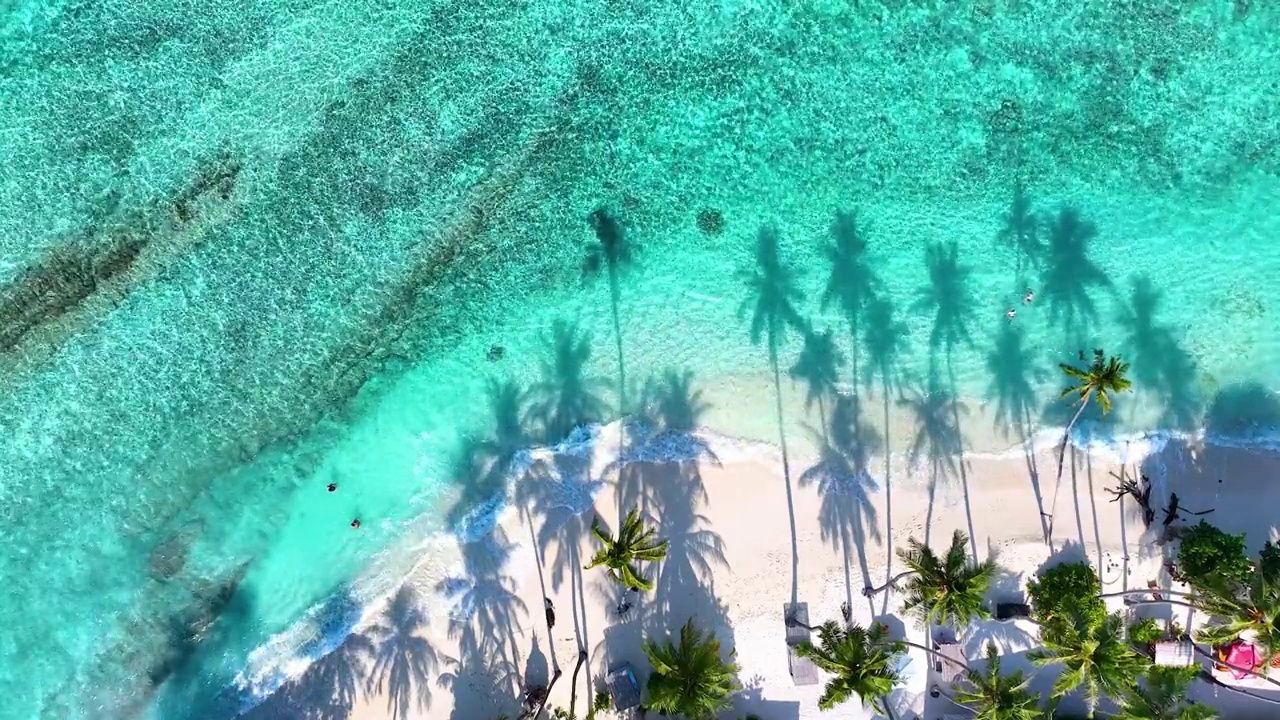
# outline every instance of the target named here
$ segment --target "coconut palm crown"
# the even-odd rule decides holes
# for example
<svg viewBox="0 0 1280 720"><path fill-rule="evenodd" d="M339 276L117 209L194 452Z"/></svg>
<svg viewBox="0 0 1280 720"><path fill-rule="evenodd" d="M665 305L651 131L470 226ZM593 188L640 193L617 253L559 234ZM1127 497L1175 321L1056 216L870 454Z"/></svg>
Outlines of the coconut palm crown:
<svg viewBox="0 0 1280 720"><path fill-rule="evenodd" d="M819 643L803 642L794 647L796 655L810 659L817 667L834 676L828 681L818 702L821 710L829 710L855 696L859 697L864 705L886 714L884 704L887 697L901 681L897 668L897 658L904 651L903 644L889 640L887 627L877 623L866 629L857 625L843 627L832 621L817 627Z"/></svg>
<svg viewBox="0 0 1280 720"><path fill-rule="evenodd" d="M1215 720L1218 714L1209 706L1190 703L1186 694L1189 683L1198 673L1198 668L1162 667L1152 667L1139 686L1127 692L1122 703L1121 711L1114 720Z"/></svg>
<svg viewBox="0 0 1280 720"><path fill-rule="evenodd" d="M598 517L593 521L592 532L602 545L585 569L591 569L602 565L608 568L609 575L624 586L646 591L653 588L652 582L642 577L637 563L643 561L657 561L665 557L669 541L655 539L656 530L645 527L637 509L632 508L622 524L616 539L600 527Z"/></svg>
<svg viewBox="0 0 1280 720"><path fill-rule="evenodd" d="M695 627L691 617L681 629L678 643L645 640L644 650L653 669L647 684L649 698L646 704L648 708L666 716L683 717L693 720L710 720L729 707L729 695L739 687L736 678L738 666L721 658L720 643L711 632L703 632Z"/></svg>
<svg viewBox="0 0 1280 720"><path fill-rule="evenodd" d="M1196 633L1196 639L1205 644L1216 645L1229 643L1248 631L1253 634L1252 643L1259 647L1268 658L1280 654L1280 576L1263 568L1251 574L1248 585L1244 589L1235 588L1199 589L1193 597L1193 604L1219 621L1203 627Z"/></svg>
<svg viewBox="0 0 1280 720"><path fill-rule="evenodd" d="M957 685L955 701L968 706L975 712L974 720L1040 720L1044 717L1043 712L1038 706L1038 698L1027 691L1030 681L1020 670L1002 676L999 653L994 643L988 643L986 649L987 666L984 670L971 669L966 672L964 684Z"/></svg>
<svg viewBox="0 0 1280 720"><path fill-rule="evenodd" d="M1063 667L1053 687L1053 697L1060 698L1079 688L1083 688L1090 719L1102 696L1119 697L1135 688L1138 680L1148 665L1148 661L1133 651L1123 635L1123 621L1119 615L1110 615L1096 622L1077 617L1074 623L1063 622L1054 632L1040 637L1044 647L1027 653L1030 660L1040 666L1061 663Z"/></svg>
<svg viewBox="0 0 1280 720"><path fill-rule="evenodd" d="M1060 367L1065 374L1076 382L1062 391L1061 397L1076 396L1081 407L1076 416L1077 420L1084 406L1091 398L1095 398L1103 414L1109 413L1112 406L1112 395L1129 390L1133 383L1125 376L1131 366L1116 356L1106 357L1102 350L1096 350L1093 362L1087 369L1082 369L1066 363L1060 363Z"/></svg>
<svg viewBox="0 0 1280 720"><path fill-rule="evenodd" d="M972 565L966 549L969 539L964 532L956 530L951 545L946 554L940 558L929 547L913 539L909 539L909 548L898 552L899 556L914 574L906 583L903 612L915 616L923 625L935 624L958 627L976 618L986 618L991 615L985 606L985 598L992 578L998 567L991 558Z"/></svg>

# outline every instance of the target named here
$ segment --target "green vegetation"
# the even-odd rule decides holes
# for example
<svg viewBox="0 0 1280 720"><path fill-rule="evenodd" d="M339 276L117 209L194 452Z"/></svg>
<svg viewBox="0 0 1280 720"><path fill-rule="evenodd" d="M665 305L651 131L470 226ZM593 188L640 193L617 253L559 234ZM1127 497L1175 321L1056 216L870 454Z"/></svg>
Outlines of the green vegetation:
<svg viewBox="0 0 1280 720"><path fill-rule="evenodd" d="M1260 571L1252 574L1244 588L1227 589L1215 586L1194 589L1193 604L1214 618L1217 622L1200 628L1196 635L1197 641L1212 645L1226 644L1250 631L1255 635L1251 641L1269 658L1280 654L1280 575L1270 572Z"/></svg>
<svg viewBox="0 0 1280 720"><path fill-rule="evenodd" d="M1229 534L1202 520L1198 524L1185 531L1180 542L1178 553L1179 570L1193 588L1198 591L1211 589L1221 592L1230 592L1244 584L1252 570L1252 564L1246 554L1244 534Z"/></svg>
<svg viewBox="0 0 1280 720"><path fill-rule="evenodd" d="M1123 697L1121 712L1115 716L1115 720L1214 720L1218 715L1209 707L1192 703L1186 698L1187 687L1198 672L1198 668L1153 667L1138 686L1128 690Z"/></svg>
<svg viewBox="0 0 1280 720"><path fill-rule="evenodd" d="M1110 615L1097 622L1093 618L1079 617L1070 623L1060 618L1054 621L1051 632L1043 633L1041 639L1044 647L1030 652L1027 657L1040 666L1060 663L1063 667L1054 685L1053 696L1061 698L1079 688L1083 689L1091 718L1101 696L1119 697L1136 687L1138 679L1148 666L1147 660L1133 651L1123 637L1123 621L1119 615Z"/></svg>
<svg viewBox="0 0 1280 720"><path fill-rule="evenodd" d="M987 665L984 670L969 669L966 674L967 686L956 686L956 701L971 708L975 713L975 720L1041 720L1043 713L1037 706L1038 698L1027 691L1030 681L1020 670L1007 675L1002 675L999 653L994 643L988 643L986 650Z"/></svg>
<svg viewBox="0 0 1280 720"><path fill-rule="evenodd" d="M1113 356L1107 358L1101 349L1095 351L1094 360L1088 368L1082 369L1066 363L1060 363L1061 369L1073 383L1061 392L1061 397L1075 396L1079 407L1065 429L1060 448L1057 466L1057 481L1060 485L1066 448L1072 431L1091 399L1096 399L1099 407L1104 415L1108 414L1112 406L1112 395L1130 390L1132 382L1125 376L1131 365L1121 361L1119 357Z"/></svg>
<svg viewBox="0 0 1280 720"><path fill-rule="evenodd" d="M637 563L643 561L654 562L666 556L668 541L655 541L656 530L645 528L637 509L632 509L623 523L616 540L600 528L598 518L592 523L592 532L602 545L585 569L590 569L602 565L608 568L610 577L626 587L647 591L652 589L652 583L641 576Z"/></svg>
<svg viewBox="0 0 1280 720"><path fill-rule="evenodd" d="M736 676L739 666L721 658L721 646L714 633L697 630L691 618L681 629L678 644L646 640L644 650L653 669L648 681L648 708L666 716L682 716L691 720L710 720L729 707L729 695L739 688Z"/></svg>
<svg viewBox="0 0 1280 720"><path fill-rule="evenodd" d="M991 559L971 565L966 548L969 540L966 534L958 530L953 535L951 546L943 558L938 558L931 549L912 538L908 550L899 550L899 556L914 574L906 584L903 612L912 615L923 625L936 624L958 627L978 618L986 618L991 615L985 606L985 599L991 580L997 569L996 563Z"/></svg>
<svg viewBox="0 0 1280 720"><path fill-rule="evenodd" d="M1094 624L1102 621L1106 615L1105 605L1098 597L1101 591L1100 581L1092 566L1085 562L1061 564L1041 571L1037 578L1028 582L1028 593L1032 607L1032 619L1044 628L1049 628L1058 623L1076 624L1075 620L1082 620L1087 624Z"/></svg>
<svg viewBox="0 0 1280 720"><path fill-rule="evenodd" d="M828 681L819 700L819 707L824 710L831 709L855 696L859 697L864 705L888 716L883 702L901 680L896 670L896 658L905 650L900 642L889 641L886 627L877 623L866 629L857 625L842 627L834 622L828 622L818 627L819 644L804 642L794 648L798 656L810 659L816 666L835 677Z"/></svg>
<svg viewBox="0 0 1280 720"><path fill-rule="evenodd" d="M1128 626L1128 638L1132 645L1144 652L1150 644L1157 642L1165 637L1165 632L1153 618L1144 618Z"/></svg>
<svg viewBox="0 0 1280 720"><path fill-rule="evenodd" d="M611 706L611 700L607 691L603 690L599 690L595 695L592 706L592 712L597 713L609 710Z"/></svg>

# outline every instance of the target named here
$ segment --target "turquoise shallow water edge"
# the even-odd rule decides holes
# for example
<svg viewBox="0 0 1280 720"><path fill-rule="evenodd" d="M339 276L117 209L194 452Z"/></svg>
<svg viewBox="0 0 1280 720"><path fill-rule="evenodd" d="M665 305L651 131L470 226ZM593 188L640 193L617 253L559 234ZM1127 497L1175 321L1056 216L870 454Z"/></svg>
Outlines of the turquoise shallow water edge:
<svg viewBox="0 0 1280 720"><path fill-rule="evenodd" d="M229 717L246 699L225 691L255 649L341 589L364 599L390 588L407 561L380 551L418 533L447 532L460 512L492 494L465 462L493 430L502 388L522 387L525 425L501 436L525 444L560 439L572 424L639 410L668 370L687 375L712 406L705 421L727 435L774 440L768 341L752 342L749 277L770 268L767 237L794 276L796 316L777 346L784 375L802 354L799 324L829 331L848 362L838 370L841 387L854 386L849 313L821 299L832 267L825 249L842 237L867 243L848 277L873 277L874 301L857 304L857 388L955 395L988 409L966 425L967 451L996 450L1066 422L1054 365L1100 345L1132 359L1137 390L1098 435L1202 428L1250 441L1276 430L1280 241L1280 8L1257 2L1070 2L848 3L426 2L79 3L50 1L5 4L0 39L0 463L1 689L3 718ZM635 252L612 284L607 263L584 275L591 246L619 233ZM804 436L800 418L788 416L786 432Z"/></svg>

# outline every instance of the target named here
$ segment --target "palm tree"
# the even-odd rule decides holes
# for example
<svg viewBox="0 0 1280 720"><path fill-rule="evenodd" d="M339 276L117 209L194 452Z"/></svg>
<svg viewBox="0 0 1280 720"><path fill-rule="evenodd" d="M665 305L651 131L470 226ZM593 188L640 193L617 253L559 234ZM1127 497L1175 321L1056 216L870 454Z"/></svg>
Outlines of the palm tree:
<svg viewBox="0 0 1280 720"><path fill-rule="evenodd" d="M1119 697L1136 687L1138 678L1147 667L1148 661L1133 651L1124 637L1122 617L1116 614L1107 616L1099 622L1090 622L1083 618L1076 618L1074 623L1063 622L1056 625L1053 632L1042 634L1041 641L1044 647L1030 652L1028 656L1035 664L1042 666L1061 663L1064 667L1054 684L1053 696L1060 699L1078 688L1084 688L1090 719L1102 696Z"/></svg>
<svg viewBox="0 0 1280 720"><path fill-rule="evenodd" d="M667 540L655 541L656 530L644 527L638 508L632 508L621 526L616 540L600 527L598 518L592 523L592 532L602 545L585 569L590 569L602 565L607 566L609 576L626 587L647 591L652 589L653 583L642 577L636 563L642 561L656 562L666 556L668 544Z"/></svg>
<svg viewBox="0 0 1280 720"><path fill-rule="evenodd" d="M985 597L992 578L998 567L994 560L989 558L981 563L971 564L965 545L970 541L964 532L955 530L950 548L943 558L938 558L929 547L911 537L908 550L899 550L899 556L913 574L907 585L903 612L914 615L923 625L935 624L958 627L975 618L986 618L991 615L984 605Z"/></svg>
<svg viewBox="0 0 1280 720"><path fill-rule="evenodd" d="M1197 632L1197 641L1214 646L1231 642L1245 633L1252 633L1252 641L1268 658L1275 658L1280 652L1280 578L1270 572L1258 571L1251 574L1248 584L1241 593L1237 588L1196 589L1191 601L1197 608L1220 620L1218 624L1206 625Z"/></svg>
<svg viewBox="0 0 1280 720"><path fill-rule="evenodd" d="M818 627L819 645L806 641L794 647L797 656L809 659L819 668L835 676L827 683L819 700L820 709L829 710L857 695L864 705L890 716L885 700L902 679L897 670L897 658L905 651L902 643L888 640L888 629L878 622L867 629L857 625L842 627L832 620Z"/></svg>
<svg viewBox="0 0 1280 720"><path fill-rule="evenodd" d="M710 720L730 705L729 695L739 687L736 677L739 668L735 663L722 660L720 644L712 632L703 633L695 627L691 617L682 628L678 646L669 641L660 643L650 639L645 642L644 650L653 669L647 684L649 699L646 707L666 716L683 716L692 720Z"/></svg>
<svg viewBox="0 0 1280 720"><path fill-rule="evenodd" d="M1188 685L1198 672L1197 668L1151 667L1142 684L1126 692L1120 713L1115 716L1115 720L1215 720L1217 714L1211 707L1190 702L1186 695Z"/></svg>
<svg viewBox="0 0 1280 720"><path fill-rule="evenodd" d="M1065 453L1071 432L1091 399L1096 399L1103 415L1109 414L1112 406L1112 395L1130 390L1132 382L1125 376L1131 366L1116 356L1107 357L1099 348L1095 353L1093 363L1085 370L1066 363L1060 363L1060 368L1075 383L1062 391L1061 397L1076 396L1079 408L1065 429L1059 450L1054 500L1050 515L1049 529L1052 533L1052 515L1056 508L1056 500L1063 470Z"/></svg>
<svg viewBox="0 0 1280 720"><path fill-rule="evenodd" d="M994 643L988 643L986 648L987 664L985 670L969 669L965 675L968 686L956 686L956 702L969 706L975 711L975 720L1041 720L1044 716L1042 711L1037 705L1038 698L1027 691L1030 681L1019 669L1008 676L1002 675L999 653Z"/></svg>

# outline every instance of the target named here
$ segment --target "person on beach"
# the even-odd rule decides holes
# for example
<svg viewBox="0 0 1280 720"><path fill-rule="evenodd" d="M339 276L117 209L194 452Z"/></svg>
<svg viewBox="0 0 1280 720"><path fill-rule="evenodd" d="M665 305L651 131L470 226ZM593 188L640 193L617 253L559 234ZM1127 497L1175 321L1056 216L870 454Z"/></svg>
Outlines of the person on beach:
<svg viewBox="0 0 1280 720"><path fill-rule="evenodd" d="M554 606L550 598L544 597L544 606L547 626L549 630L553 628L555 624L555 617Z"/></svg>
<svg viewBox="0 0 1280 720"><path fill-rule="evenodd" d="M1024 304L1029 304L1033 301L1034 297L1034 293L1032 289L1028 288L1026 293L1024 297Z"/></svg>

